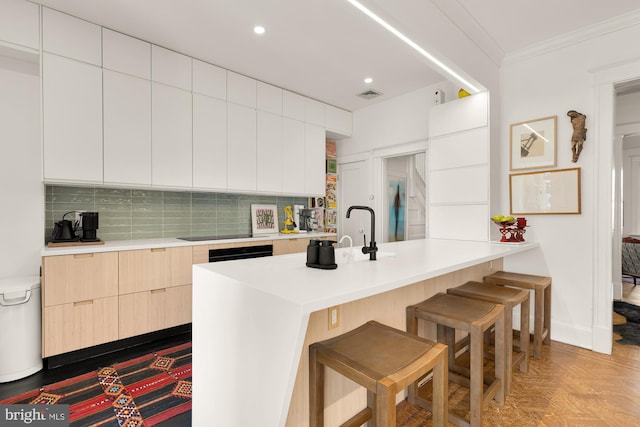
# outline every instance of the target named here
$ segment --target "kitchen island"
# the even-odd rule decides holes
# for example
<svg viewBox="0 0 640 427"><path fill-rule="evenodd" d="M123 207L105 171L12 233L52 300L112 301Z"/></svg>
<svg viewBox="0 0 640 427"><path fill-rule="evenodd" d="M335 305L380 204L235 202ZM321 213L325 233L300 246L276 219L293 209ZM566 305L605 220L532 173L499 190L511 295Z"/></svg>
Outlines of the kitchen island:
<svg viewBox="0 0 640 427"><path fill-rule="evenodd" d="M305 266L306 254L299 254L199 265L193 267L193 426L308 426L308 344L352 330L369 319L405 330L405 307L469 280L478 280L502 267L502 257L539 247L536 243L509 244L428 239L379 244L378 261L371 261L356 248L336 249L337 270L312 269ZM366 399L366 392L329 371L327 378L326 421L332 425L345 420L362 408ZM330 329L327 308L337 307L338 326Z"/></svg>

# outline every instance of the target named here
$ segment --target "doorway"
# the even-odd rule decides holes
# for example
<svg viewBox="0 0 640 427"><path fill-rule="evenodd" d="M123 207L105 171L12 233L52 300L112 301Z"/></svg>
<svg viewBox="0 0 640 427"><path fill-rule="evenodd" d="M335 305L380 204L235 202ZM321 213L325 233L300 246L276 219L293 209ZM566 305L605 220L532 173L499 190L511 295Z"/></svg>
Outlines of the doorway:
<svg viewBox="0 0 640 427"><path fill-rule="evenodd" d="M427 204L426 185L426 156L424 151L414 154L383 158L383 185L382 192L383 196L382 225L383 238L378 240L386 242L421 239L426 238L426 208Z"/></svg>
<svg viewBox="0 0 640 427"><path fill-rule="evenodd" d="M614 156L616 167L616 176L619 183L616 193L620 215L616 215L618 220L616 229L621 234L615 233L616 237L640 239L640 79L615 84L616 99L615 106L615 121ZM640 264L636 270L635 263L631 261L637 257L623 253L634 245L623 243L620 257L614 244L613 258L614 286L613 298L636 305L640 305L640 290L634 284L634 279L630 275L640 272Z"/></svg>

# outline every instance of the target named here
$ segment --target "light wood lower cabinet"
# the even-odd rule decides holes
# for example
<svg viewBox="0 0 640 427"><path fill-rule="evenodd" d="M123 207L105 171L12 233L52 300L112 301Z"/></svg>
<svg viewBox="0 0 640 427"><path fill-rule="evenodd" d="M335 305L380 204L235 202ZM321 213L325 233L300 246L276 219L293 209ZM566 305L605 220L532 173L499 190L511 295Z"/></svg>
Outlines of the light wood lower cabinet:
<svg viewBox="0 0 640 427"><path fill-rule="evenodd" d="M184 324L191 323L191 287L192 247L165 248L43 257L43 358L67 352Z"/></svg>
<svg viewBox="0 0 640 427"><path fill-rule="evenodd" d="M286 254L306 252L307 247L309 243L312 238L291 238L289 239L284 239L274 240L273 245L273 255L282 255ZM332 240L331 237L317 237L312 240Z"/></svg>
<svg viewBox="0 0 640 427"><path fill-rule="evenodd" d="M43 356L47 357L116 340L118 339L118 296L81 301L47 307L44 308L43 319Z"/></svg>
<svg viewBox="0 0 640 427"><path fill-rule="evenodd" d="M273 250L273 255L281 255L295 253L305 252L310 240L309 238L293 238L289 239L282 239L274 241Z"/></svg>
<svg viewBox="0 0 640 427"><path fill-rule="evenodd" d="M183 285L185 286L169 287L123 295L119 296L119 314L118 318L120 339L184 324L191 322L192 307L191 309L192 285Z"/></svg>
<svg viewBox="0 0 640 427"><path fill-rule="evenodd" d="M43 257L43 306L50 306L118 295L118 254L113 252L93 253L47 257Z"/></svg>

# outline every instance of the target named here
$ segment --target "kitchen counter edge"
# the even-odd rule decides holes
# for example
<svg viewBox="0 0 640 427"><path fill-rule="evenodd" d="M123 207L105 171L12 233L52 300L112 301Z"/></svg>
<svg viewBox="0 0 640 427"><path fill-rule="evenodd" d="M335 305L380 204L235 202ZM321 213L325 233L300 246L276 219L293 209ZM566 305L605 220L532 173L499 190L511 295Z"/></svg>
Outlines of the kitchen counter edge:
<svg viewBox="0 0 640 427"><path fill-rule="evenodd" d="M164 238L131 240L107 241L103 244L99 245L84 245L57 247L44 247L41 251L41 257L52 256L93 253L134 250L158 248L195 246L244 242L253 242L307 238L336 237L336 233L318 232L311 233L283 234L267 234L255 237L228 239L193 241L187 241L176 238Z"/></svg>

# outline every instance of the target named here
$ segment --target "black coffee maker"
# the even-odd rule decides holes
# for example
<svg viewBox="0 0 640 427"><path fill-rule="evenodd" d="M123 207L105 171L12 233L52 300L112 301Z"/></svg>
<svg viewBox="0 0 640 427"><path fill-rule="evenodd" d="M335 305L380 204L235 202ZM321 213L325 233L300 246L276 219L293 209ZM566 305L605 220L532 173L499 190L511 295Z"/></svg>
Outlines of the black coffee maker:
<svg viewBox="0 0 640 427"><path fill-rule="evenodd" d="M99 228L99 217L98 212L81 212L81 220L82 236L79 241L88 242L95 242L99 241L96 230Z"/></svg>
<svg viewBox="0 0 640 427"><path fill-rule="evenodd" d="M335 262L335 249L333 244L337 243L336 241L322 240L311 240L307 248L307 260L306 265L311 268L328 269L336 269L337 265Z"/></svg>

